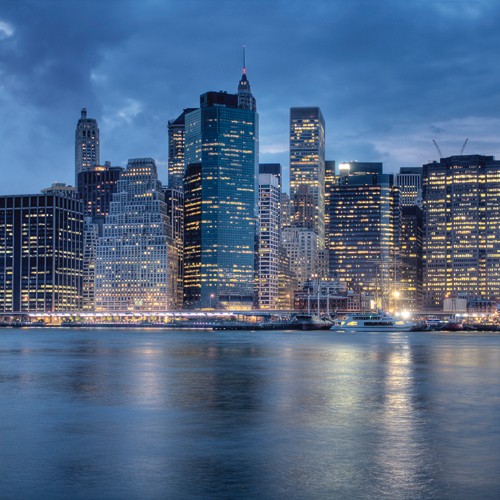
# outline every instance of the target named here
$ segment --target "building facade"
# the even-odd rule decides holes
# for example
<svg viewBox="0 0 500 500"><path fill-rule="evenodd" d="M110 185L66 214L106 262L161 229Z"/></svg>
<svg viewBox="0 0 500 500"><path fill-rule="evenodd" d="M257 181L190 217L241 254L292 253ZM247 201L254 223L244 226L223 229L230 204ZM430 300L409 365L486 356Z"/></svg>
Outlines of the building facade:
<svg viewBox="0 0 500 500"><path fill-rule="evenodd" d="M259 174L259 208L258 241L257 292L258 306L262 309L277 309L279 301L279 250L281 241L280 215L281 211L279 177L272 174Z"/></svg>
<svg viewBox="0 0 500 500"><path fill-rule="evenodd" d="M490 300L500 298L500 163L491 156L473 155L463 155L443 158L438 162L429 163L423 166L423 175L424 275L424 286L425 300L427 307L440 306L446 298L467 297L479 297Z"/></svg>
<svg viewBox="0 0 500 500"><path fill-rule="evenodd" d="M45 312L78 311L81 306L82 284L82 254L83 222L82 203L74 197L47 193L48 194L4 196L0 196L0 312Z"/></svg>
<svg viewBox="0 0 500 500"><path fill-rule="evenodd" d="M314 228L318 235L319 250L324 248L325 241L325 123L320 108L316 107L292 107L290 113L290 196L293 202L301 186L307 186L309 191L313 198L315 207Z"/></svg>
<svg viewBox="0 0 500 500"><path fill-rule="evenodd" d="M169 223L166 204L154 161L150 158L130 159L127 168L121 175L103 229L103 234L99 239L97 250L95 289L95 311L114 312L137 311L161 311L172 310L176 308L178 276L177 265L177 257L172 239L172 229Z"/></svg>
<svg viewBox="0 0 500 500"><path fill-rule="evenodd" d="M77 183L78 175L81 171L96 165L100 164L100 148L99 129L96 119L88 118L86 108L81 109L81 116L77 124L75 135L75 184Z"/></svg>
<svg viewBox="0 0 500 500"><path fill-rule="evenodd" d="M339 180L332 190L330 202L330 276L348 284L349 288L359 292L373 293L378 295L379 306L388 307L392 294L396 290L398 281L400 216L399 193L397 188L394 184L392 175L382 173L382 166L368 163L363 168L358 163L353 169L339 168ZM365 167L367 173L362 172Z"/></svg>
<svg viewBox="0 0 500 500"><path fill-rule="evenodd" d="M285 249L290 260L290 266L296 276L299 286L301 286L304 282L318 277L318 237L315 230L302 227L297 227L291 226L282 228L282 242Z"/></svg>
<svg viewBox="0 0 500 500"><path fill-rule="evenodd" d="M184 154L185 136L185 116L197 108L186 108L177 118L168 122L168 185L173 188L182 189L183 185L184 172L185 168Z"/></svg>
<svg viewBox="0 0 500 500"><path fill-rule="evenodd" d="M186 165L185 190L191 191L185 193L185 306L196 308L217 307L240 308L251 308L254 300L255 236L257 215L258 131L258 118L255 110L238 107L239 96L222 92L208 92L200 97L200 109L186 115L185 159ZM197 203L201 204L200 214L190 211ZM196 178L201 183L198 188Z"/></svg>
<svg viewBox="0 0 500 500"><path fill-rule="evenodd" d="M396 177L396 185L399 187L401 206L412 206L416 205L422 208L422 167L408 168L402 167Z"/></svg>

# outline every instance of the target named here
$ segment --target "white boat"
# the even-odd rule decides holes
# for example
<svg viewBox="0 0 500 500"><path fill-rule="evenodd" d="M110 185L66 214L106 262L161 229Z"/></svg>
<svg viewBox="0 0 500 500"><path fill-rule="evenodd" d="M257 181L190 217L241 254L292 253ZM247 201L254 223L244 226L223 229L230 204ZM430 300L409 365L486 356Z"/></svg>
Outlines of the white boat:
<svg viewBox="0 0 500 500"><path fill-rule="evenodd" d="M392 316L385 312L380 310L377 312L365 312L349 314L343 318L338 318L334 320L330 330L342 332L345 331L391 332L408 331L415 326L415 323L410 322L403 319Z"/></svg>

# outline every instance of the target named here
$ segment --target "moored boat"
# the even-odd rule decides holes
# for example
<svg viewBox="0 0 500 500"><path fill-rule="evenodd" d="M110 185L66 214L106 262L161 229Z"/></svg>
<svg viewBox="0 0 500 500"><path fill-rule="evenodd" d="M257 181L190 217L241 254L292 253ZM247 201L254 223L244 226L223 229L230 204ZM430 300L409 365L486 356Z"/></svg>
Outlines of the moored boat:
<svg viewBox="0 0 500 500"><path fill-rule="evenodd" d="M415 323L407 321L403 319L392 316L385 312L380 310L377 312L365 312L349 314L343 318L339 318L334 320L330 330L339 332L360 331L383 332L391 332L408 331L415 326Z"/></svg>

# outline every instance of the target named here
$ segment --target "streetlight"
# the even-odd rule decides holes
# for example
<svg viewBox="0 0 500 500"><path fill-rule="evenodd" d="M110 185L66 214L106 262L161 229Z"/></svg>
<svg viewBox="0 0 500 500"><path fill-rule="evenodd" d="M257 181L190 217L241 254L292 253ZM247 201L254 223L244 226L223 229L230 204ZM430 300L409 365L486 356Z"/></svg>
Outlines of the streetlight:
<svg viewBox="0 0 500 500"><path fill-rule="evenodd" d="M210 295L210 309L212 309L212 300L215 296L212 292Z"/></svg>

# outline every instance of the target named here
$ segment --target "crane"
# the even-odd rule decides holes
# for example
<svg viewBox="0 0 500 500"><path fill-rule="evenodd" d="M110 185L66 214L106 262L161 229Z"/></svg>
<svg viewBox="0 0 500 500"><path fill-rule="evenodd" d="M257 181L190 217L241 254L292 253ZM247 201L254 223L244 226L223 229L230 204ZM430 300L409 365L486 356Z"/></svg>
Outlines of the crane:
<svg viewBox="0 0 500 500"><path fill-rule="evenodd" d="M463 145L461 150L460 155L463 155L464 150L468 142L469 138L466 138L466 139Z"/></svg>
<svg viewBox="0 0 500 500"><path fill-rule="evenodd" d="M443 156L439 147L437 143L433 138L432 141L434 144L438 152L440 158L443 158Z"/></svg>

